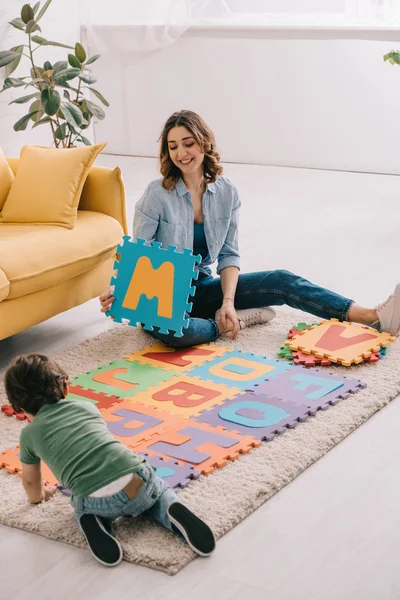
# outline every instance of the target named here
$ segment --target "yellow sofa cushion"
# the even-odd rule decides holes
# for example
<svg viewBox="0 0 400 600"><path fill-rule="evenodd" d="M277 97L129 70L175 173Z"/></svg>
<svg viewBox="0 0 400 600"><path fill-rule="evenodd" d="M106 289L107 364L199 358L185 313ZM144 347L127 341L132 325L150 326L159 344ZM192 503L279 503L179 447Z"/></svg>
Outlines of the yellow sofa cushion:
<svg viewBox="0 0 400 600"><path fill-rule="evenodd" d="M0 302L6 298L8 297L10 287L10 283L3 270L0 269Z"/></svg>
<svg viewBox="0 0 400 600"><path fill-rule="evenodd" d="M37 226L6 224L0 224L0 267L8 280L10 288L6 300L19 297L53 286L90 270L100 262L109 258L114 252L123 234L122 227L117 220L107 215L90 211L78 211L76 226L72 230L55 226Z"/></svg>
<svg viewBox="0 0 400 600"><path fill-rule="evenodd" d="M12 184L14 179L14 175L0 146L0 212L3 207L10 190Z"/></svg>
<svg viewBox="0 0 400 600"><path fill-rule="evenodd" d="M24 146L21 150L20 160L16 174L7 198L0 215L0 223L27 223L35 225L45 224L50 225L59 225L70 229L74 227L76 220L78 206L83 186L92 165L97 156L106 144L66 149L59 149L31 146Z"/></svg>

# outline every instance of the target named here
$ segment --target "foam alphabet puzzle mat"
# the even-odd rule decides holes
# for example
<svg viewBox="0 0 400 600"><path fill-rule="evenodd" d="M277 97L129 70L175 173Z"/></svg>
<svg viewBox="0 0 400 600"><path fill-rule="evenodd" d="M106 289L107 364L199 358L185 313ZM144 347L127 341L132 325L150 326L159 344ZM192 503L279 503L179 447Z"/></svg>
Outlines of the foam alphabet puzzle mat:
<svg viewBox="0 0 400 600"><path fill-rule="evenodd" d="M184 487L201 475L205 476L259 447L265 441L270 441L316 414L318 410L334 409L334 404L366 387L359 379L329 372L327 367L319 369L295 365L291 362L271 358L212 344L177 350L155 343L120 359L78 376L70 382L70 398L95 403L102 415L111 434L136 453L143 454L159 476L164 478L172 487ZM11 472L21 472L17 449L11 449L0 455L0 466ZM43 465L47 480L56 482L54 475ZM318 331L319 337L327 330L301 329L304 334ZM302 337L293 332L292 341ZM387 338L382 336L379 341L386 344Z"/></svg>
<svg viewBox="0 0 400 600"><path fill-rule="evenodd" d="M201 255L195 255L188 249L178 251L176 246L161 247L161 242L148 242L140 238L133 240L126 235L117 250L117 259L114 264L115 275L111 278L115 299L111 309L106 314L118 322L128 321L130 325L136 326L141 323L145 329L151 331L157 326L162 334L171 332L177 337L181 337L183 328L187 327L189 323L187 315L193 306L188 297L196 295L193 281L197 279L199 272L194 268L201 260Z"/></svg>

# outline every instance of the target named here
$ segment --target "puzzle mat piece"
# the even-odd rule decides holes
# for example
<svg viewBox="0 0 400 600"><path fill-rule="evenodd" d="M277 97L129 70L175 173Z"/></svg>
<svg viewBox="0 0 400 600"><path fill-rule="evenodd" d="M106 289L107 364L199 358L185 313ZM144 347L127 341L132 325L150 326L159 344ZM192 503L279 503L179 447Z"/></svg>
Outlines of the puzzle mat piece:
<svg viewBox="0 0 400 600"><path fill-rule="evenodd" d="M332 374L324 370L296 366L286 373L282 373L279 377L261 383L254 387L252 391L256 394L261 394L271 397L278 397L285 401L304 406L309 408L312 414L321 409L325 409L335 404L341 399L347 398L351 393L355 393L366 387L366 384L358 379L340 375Z"/></svg>
<svg viewBox="0 0 400 600"><path fill-rule="evenodd" d="M278 374L292 368L289 363L272 358L272 359L239 350L234 350L227 356L219 357L198 367L193 368L190 372L190 376L197 376L205 380L210 380L216 383L222 383L229 387L233 387L245 390L256 383L274 377Z"/></svg>
<svg viewBox="0 0 400 600"><path fill-rule="evenodd" d="M156 475L161 478L172 488L185 488L192 480L200 477L201 473L193 467L187 464L183 465L176 461L166 459L160 455L155 454L151 455L141 452L138 454L145 457L147 461L156 471Z"/></svg>
<svg viewBox="0 0 400 600"><path fill-rule="evenodd" d="M167 411L172 414L177 415L183 418L189 418L200 413L200 411L218 404L241 393L240 389L227 386L209 381L191 375L182 374L173 377L166 382L162 382L156 386L149 388L144 392L140 393L135 396L135 401Z"/></svg>
<svg viewBox="0 0 400 600"><path fill-rule="evenodd" d="M5 468L10 474L17 473L21 476L22 474L22 464L19 457L19 446L13 449L9 449L1 453L0 458L0 468ZM53 474L46 464L42 460L41 467L42 479L46 485L52 486L56 486L58 483L58 481Z"/></svg>
<svg viewBox="0 0 400 600"><path fill-rule="evenodd" d="M299 350L293 351L292 355L293 361L295 365L303 365L307 367L314 367L317 365L325 366L329 366L332 364L330 360L326 358L319 358L312 354L307 354Z"/></svg>
<svg viewBox="0 0 400 600"><path fill-rule="evenodd" d="M120 403L109 408L100 410L110 432L114 437L128 447L149 439L158 433L161 433L168 427L182 426L185 422L175 417L171 414L165 411L131 400L125 399Z"/></svg>
<svg viewBox="0 0 400 600"><path fill-rule="evenodd" d="M291 361L293 360L293 355L292 351L288 347L283 344L277 353L278 358L285 359ZM312 326L305 323L299 323L293 326L289 331L287 339L291 339L295 333L311 327Z"/></svg>
<svg viewBox="0 0 400 600"><path fill-rule="evenodd" d="M229 460L236 460L241 453L247 453L254 447L258 447L262 443L249 436L243 436L233 431L228 432L222 428L212 427L204 423L197 423L193 420L176 429L168 429L162 434L155 435L151 440L137 445L132 449L136 452L144 452L150 455L158 454L168 459L178 460L179 463L190 464L206 475L210 474L216 468L225 466Z"/></svg>
<svg viewBox="0 0 400 600"><path fill-rule="evenodd" d="M292 339L293 336L298 334L300 332L310 328L316 325L315 323L310 325L302 322L296 325L292 326L288 333L288 338L286 339Z"/></svg>
<svg viewBox="0 0 400 600"><path fill-rule="evenodd" d="M215 345L217 344L204 344L183 349L175 349L156 342L154 345L144 348L129 355L124 356L125 360L135 361L168 370L174 371L175 373L184 372L188 372L195 366L199 366L205 362L212 360L216 357L232 352L231 348Z"/></svg>
<svg viewBox="0 0 400 600"><path fill-rule="evenodd" d="M278 358L286 359L287 360L292 361L293 357L293 354L291 350L287 346L283 345L281 345L279 350L277 353Z"/></svg>
<svg viewBox="0 0 400 600"><path fill-rule="evenodd" d="M100 392L96 392L92 390L84 390L81 386L77 385L70 385L69 387L68 398L71 399L83 400L87 400L95 404L98 409L105 408L109 408L117 403L121 402L121 398L115 395L110 396L104 393Z"/></svg>
<svg viewBox="0 0 400 600"><path fill-rule="evenodd" d="M270 441L278 434L285 432L289 428L293 428L301 421L307 420L309 413L307 407L258 394L248 392L236 398L227 401L222 405L209 410L203 411L194 420L200 423L206 423L215 427L223 427L226 431L233 430L245 435L250 435L260 441Z"/></svg>
<svg viewBox="0 0 400 600"><path fill-rule="evenodd" d="M115 395L121 398L135 396L137 392L146 390L149 386L153 386L162 381L168 380L172 375L172 373L159 368L122 359L110 363L76 377L70 382L74 386L80 385L84 390L93 390L97 392L102 392L108 395Z"/></svg>
<svg viewBox="0 0 400 600"><path fill-rule="evenodd" d="M198 277L199 271L194 267L201 262L201 255L193 255L191 248L178 251L175 245L167 248L161 248L161 242L148 243L143 239L139 238L132 242L129 236L124 236L122 244L118 246L117 253L119 257L114 264L116 275L111 278L115 298L110 311L106 312L107 316L111 315L116 322L128 321L131 325L144 324L144 329L152 331L154 327L160 327L160 333L172 333L177 337L183 337L182 329L187 327L190 322L186 315L192 311L192 304L189 300L189 296L194 296L196 289L192 284Z"/></svg>
<svg viewBox="0 0 400 600"><path fill-rule="evenodd" d="M9 417L16 416L17 419L21 421L26 420L27 416L23 413L16 413L12 407L12 406L8 404L5 404L1 406L1 410L5 415Z"/></svg>
<svg viewBox="0 0 400 600"><path fill-rule="evenodd" d="M382 345L386 346L397 339L386 333L380 333L370 328L345 322L340 322L336 319L331 319L302 332L284 343L292 350L300 350L306 353L311 353L319 357L326 357L333 362L337 362L345 366L349 366L353 363L360 364L364 358L368 358L372 352L379 352Z"/></svg>

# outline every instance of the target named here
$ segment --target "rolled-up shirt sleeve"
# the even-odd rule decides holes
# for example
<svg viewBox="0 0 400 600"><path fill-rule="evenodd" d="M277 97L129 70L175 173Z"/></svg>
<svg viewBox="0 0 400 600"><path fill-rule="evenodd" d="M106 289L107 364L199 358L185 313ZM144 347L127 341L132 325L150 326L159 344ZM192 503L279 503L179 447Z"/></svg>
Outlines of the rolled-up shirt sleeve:
<svg viewBox="0 0 400 600"><path fill-rule="evenodd" d="M154 201L152 189L152 183L146 189L141 199L136 204L133 224L132 239L142 238L148 241L154 241L159 224L158 203Z"/></svg>
<svg viewBox="0 0 400 600"><path fill-rule="evenodd" d="M217 273L219 274L222 269L232 266L237 267L240 271L240 261L238 233L239 219L239 215L241 203L237 190L235 189L234 194L234 198L230 222L226 238L217 259Z"/></svg>

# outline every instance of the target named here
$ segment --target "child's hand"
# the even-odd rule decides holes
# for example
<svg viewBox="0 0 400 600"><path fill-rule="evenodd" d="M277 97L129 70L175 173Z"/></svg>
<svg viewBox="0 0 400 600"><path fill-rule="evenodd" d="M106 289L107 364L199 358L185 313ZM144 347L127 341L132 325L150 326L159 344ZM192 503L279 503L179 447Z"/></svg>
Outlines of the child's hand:
<svg viewBox="0 0 400 600"><path fill-rule="evenodd" d="M43 490L42 501L47 501L54 495L58 488L55 486L43 486Z"/></svg>
<svg viewBox="0 0 400 600"><path fill-rule="evenodd" d="M115 299L113 295L113 293L111 289L107 291L102 293L99 298L101 306L101 312L105 312L111 309L112 303L113 303Z"/></svg>

